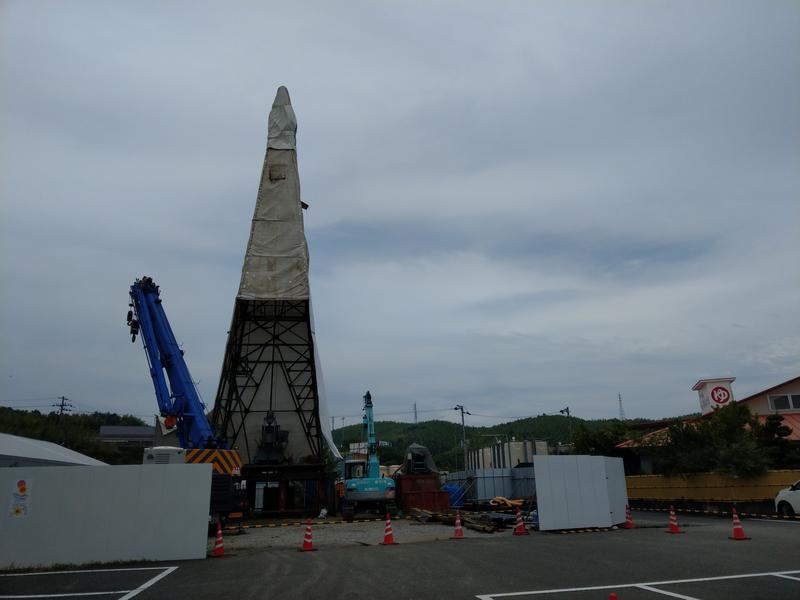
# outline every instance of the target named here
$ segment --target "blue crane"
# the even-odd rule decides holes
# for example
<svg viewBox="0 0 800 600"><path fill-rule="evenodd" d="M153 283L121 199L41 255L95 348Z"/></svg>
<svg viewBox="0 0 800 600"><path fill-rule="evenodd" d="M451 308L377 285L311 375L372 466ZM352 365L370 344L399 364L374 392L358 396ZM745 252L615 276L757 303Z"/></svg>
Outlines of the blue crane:
<svg viewBox="0 0 800 600"><path fill-rule="evenodd" d="M183 357L183 351L178 344L162 305L159 288L150 277L144 276L136 280L130 288L131 303L127 318L132 340L141 333L160 412L165 419L165 424L171 428L177 425L178 440L182 448L195 449L227 448L227 441L215 435L206 417L204 407Z"/></svg>

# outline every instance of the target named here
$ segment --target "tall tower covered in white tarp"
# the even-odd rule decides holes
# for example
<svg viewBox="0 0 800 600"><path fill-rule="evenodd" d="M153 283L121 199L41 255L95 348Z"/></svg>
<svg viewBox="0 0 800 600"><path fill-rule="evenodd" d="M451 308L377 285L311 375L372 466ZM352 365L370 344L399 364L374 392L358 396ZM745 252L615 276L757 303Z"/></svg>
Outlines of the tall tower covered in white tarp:
<svg viewBox="0 0 800 600"><path fill-rule="evenodd" d="M267 149L238 293L236 299L213 416L215 430L226 436L232 446L239 450L243 463L258 467L258 473L281 471L283 480L299 478L297 468L311 469L322 464L326 446L338 455L332 443L325 413L323 387L315 345L309 287L309 259L303 224L304 205L301 201L295 138L297 124L287 89L280 86L269 116ZM277 496L275 510L300 507L287 505L287 497L278 503ZM297 490L284 490L282 495L293 495L291 504L296 500ZM260 497L262 503L269 503L266 490Z"/></svg>

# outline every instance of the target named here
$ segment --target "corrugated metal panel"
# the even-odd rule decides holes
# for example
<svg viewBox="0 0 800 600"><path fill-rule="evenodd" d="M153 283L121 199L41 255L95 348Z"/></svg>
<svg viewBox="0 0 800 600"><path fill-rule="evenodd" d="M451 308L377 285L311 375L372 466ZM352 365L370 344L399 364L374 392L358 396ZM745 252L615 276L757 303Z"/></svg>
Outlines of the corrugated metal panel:
<svg viewBox="0 0 800 600"><path fill-rule="evenodd" d="M619 522L620 516L624 514L626 495L624 480L620 475L622 471L622 459L594 456L571 455L567 456L534 456L537 505L541 530L568 529L591 527L609 527ZM608 470L612 470L612 476L608 476Z"/></svg>

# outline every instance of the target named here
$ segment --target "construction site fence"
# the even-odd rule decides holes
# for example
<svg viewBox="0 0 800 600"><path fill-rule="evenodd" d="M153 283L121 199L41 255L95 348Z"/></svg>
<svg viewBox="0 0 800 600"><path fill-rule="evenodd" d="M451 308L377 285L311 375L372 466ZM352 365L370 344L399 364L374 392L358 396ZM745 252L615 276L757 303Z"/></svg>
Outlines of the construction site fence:
<svg viewBox="0 0 800 600"><path fill-rule="evenodd" d="M626 477L629 500L652 501L733 502L760 502L773 500L780 490L789 486L800 479L800 470L772 470L761 476L749 478L736 478L721 474L710 473L675 475L639 475Z"/></svg>
<svg viewBox="0 0 800 600"><path fill-rule="evenodd" d="M498 496L509 498L531 498L535 496L535 481L534 468L530 467L519 468L474 469L450 473L447 476L447 483L456 485L464 490L463 500L480 501L489 500Z"/></svg>

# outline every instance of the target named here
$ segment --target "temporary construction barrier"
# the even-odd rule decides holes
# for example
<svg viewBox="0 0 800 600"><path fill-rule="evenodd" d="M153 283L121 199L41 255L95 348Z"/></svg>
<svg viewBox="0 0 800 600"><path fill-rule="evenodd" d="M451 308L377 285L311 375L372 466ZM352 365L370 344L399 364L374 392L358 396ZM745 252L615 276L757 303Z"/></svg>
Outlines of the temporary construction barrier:
<svg viewBox="0 0 800 600"><path fill-rule="evenodd" d="M164 561L205 558L208 553L208 513L212 471L211 464L24 467L0 469L0 489L6 490L23 480L28 483L26 493L15 497L14 513L6 513L0 525L0 569L82 563L145 560Z"/></svg>
<svg viewBox="0 0 800 600"><path fill-rule="evenodd" d="M313 547L312 536L312 524L310 519L307 519L306 524L304 535L303 544L298 550L303 552L316 551Z"/></svg>
<svg viewBox="0 0 800 600"><path fill-rule="evenodd" d="M536 499L540 530L552 530L590 528L605 528L624 523L627 499L623 463L621 458L577 455L545 456L535 455L534 460Z"/></svg>
<svg viewBox="0 0 800 600"><path fill-rule="evenodd" d="M515 536L530 535L524 524L521 513L518 506L516 509L516 521L515 528L513 532L514 537Z"/></svg>
<svg viewBox="0 0 800 600"><path fill-rule="evenodd" d="M456 516L454 534L451 539L464 539L464 535L462 527L460 515L460 511L456 511Z"/></svg>
<svg viewBox="0 0 800 600"><path fill-rule="evenodd" d="M215 545L211 553L211 557L220 557L224 555L224 548L222 530L221 524L218 520L216 534Z"/></svg>
<svg viewBox="0 0 800 600"><path fill-rule="evenodd" d="M394 540L392 527L390 515L387 511L384 535L383 543L382 541L380 545L395 545L399 543Z"/></svg>
<svg viewBox="0 0 800 600"><path fill-rule="evenodd" d="M750 540L751 538L745 536L745 534L735 507L732 508L733 530L733 535L729 537L729 539L739 541Z"/></svg>
<svg viewBox="0 0 800 600"><path fill-rule="evenodd" d="M780 490L791 485L800 478L800 470L772 470L761 476L750 478L736 478L721 474L703 473L667 476L663 475L639 475L626 477L628 493L631 500L649 501L720 502L737 502L772 501Z"/></svg>
<svg viewBox="0 0 800 600"><path fill-rule="evenodd" d="M625 507L626 516L626 520L624 526L625 529L631 529L635 528L632 518L631 510L627 503Z"/></svg>
<svg viewBox="0 0 800 600"><path fill-rule="evenodd" d="M670 507L668 529L665 531L670 534L680 534L685 533L680 530L677 520L676 514L673 506Z"/></svg>
<svg viewBox="0 0 800 600"><path fill-rule="evenodd" d="M536 492L534 468L528 467L508 468L476 469L451 473L447 477L447 483L452 485L451 503L453 499L453 495L457 496L456 501L460 504L462 500L475 501L486 501L498 496L510 498L531 498L535 496Z"/></svg>

